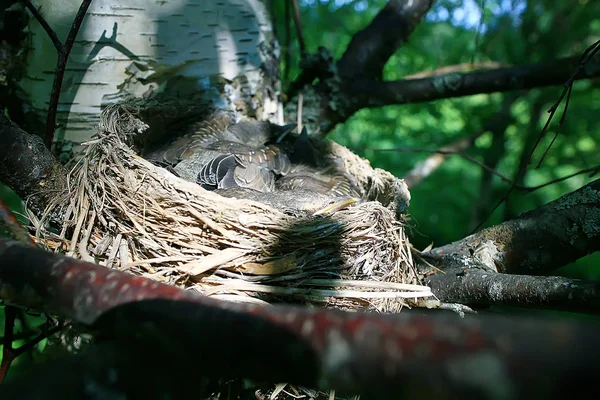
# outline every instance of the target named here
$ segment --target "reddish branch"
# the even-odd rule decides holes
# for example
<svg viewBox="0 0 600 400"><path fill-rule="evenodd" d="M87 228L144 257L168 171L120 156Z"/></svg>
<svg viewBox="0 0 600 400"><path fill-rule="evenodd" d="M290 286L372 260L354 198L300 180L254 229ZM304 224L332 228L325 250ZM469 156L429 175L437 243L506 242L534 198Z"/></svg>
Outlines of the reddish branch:
<svg viewBox="0 0 600 400"><path fill-rule="evenodd" d="M47 120L45 139L46 146L50 149L52 145L53 141L56 122L56 117L62 84L66 67L71 50L86 13L90 5L92 0L83 0L81 5L76 15L66 40L63 44L54 31L41 15L32 3L28 0L23 0L25 5L36 19L40 23L51 39L57 51L57 60L55 74L48 107Z"/></svg>
<svg viewBox="0 0 600 400"><path fill-rule="evenodd" d="M480 231L459 241L429 251L426 255L436 260L441 268L454 268L463 269L483 267L488 270L516 274L544 274L554 269L565 265L600 249L600 179L585 186L537 209L521 215L520 217Z"/></svg>
<svg viewBox="0 0 600 400"><path fill-rule="evenodd" d="M452 314L423 315L407 313L393 316L274 306L243 305L212 300L180 289L73 259L65 258L16 242L0 241L0 293L4 299L65 316L91 326L104 337L115 339L105 354L120 353L120 362L127 360L128 368L144 370L153 359L155 367L168 362L169 368L162 369L160 381L174 382L173 377L191 377L199 373L211 375L239 375L254 379L294 382L345 391L388 396L393 394L438 396L447 393L459 395L475 395L480 398L497 398L498 390L522 394L543 392L553 397L572 389L593 385L600 353L600 339L595 333L596 326L553 321L495 317L462 319ZM128 373L117 363L111 380L97 380L102 367L100 356L75 365L75 376L83 376L89 387L90 378L99 389L107 385L116 390ZM70 372L62 370L62 380L72 380ZM203 362L190 363L190 356Z"/></svg>

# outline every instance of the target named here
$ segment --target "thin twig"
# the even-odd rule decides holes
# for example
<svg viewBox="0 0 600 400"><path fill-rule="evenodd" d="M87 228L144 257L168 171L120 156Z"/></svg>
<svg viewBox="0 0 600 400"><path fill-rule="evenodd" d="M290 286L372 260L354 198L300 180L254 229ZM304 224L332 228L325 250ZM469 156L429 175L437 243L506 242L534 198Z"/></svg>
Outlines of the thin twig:
<svg viewBox="0 0 600 400"><path fill-rule="evenodd" d="M416 152L431 153L443 155L455 155L475 164L485 170L500 178L502 180L508 183L513 181L508 177L479 161L473 157L460 151L440 149L411 148L362 148L359 150L384 151L409 152ZM519 189L523 190L527 190L529 188L521 185L517 185Z"/></svg>
<svg viewBox="0 0 600 400"><path fill-rule="evenodd" d="M284 66L283 81L287 84L289 80L291 57L290 49L291 41L291 21L290 2L286 1L284 5L285 22L284 38Z"/></svg>
<svg viewBox="0 0 600 400"><path fill-rule="evenodd" d="M472 54L471 60L471 64L474 64L476 55L479 48L481 37L481 33L485 18L486 14L485 0L481 0L479 7L481 11L481 16L478 22L477 29L476 27L475 37L474 50Z"/></svg>
<svg viewBox="0 0 600 400"><path fill-rule="evenodd" d="M426 159L416 164L403 178L408 186L409 188L413 187L436 170L437 170L448 156L437 152ZM486 130L483 130L467 138L462 138L455 142L445 146L439 150L449 151L458 153L473 145L476 139L484 134ZM471 160L478 164L480 163L475 160ZM465 155L464 158L470 157Z"/></svg>
<svg viewBox="0 0 600 400"><path fill-rule="evenodd" d="M13 333L13 342L16 341L21 340L28 339L35 335L39 335L46 323L42 324L44 325L31 329L27 329L26 331L20 331L16 333ZM6 338L4 337L0 337L0 346L3 346L6 342Z"/></svg>
<svg viewBox="0 0 600 400"><path fill-rule="evenodd" d="M587 48L582 55L579 63L570 77L563 85L563 90L559 98L552 106L548 112L550 113L549 117L536 142L532 149L531 156L533 156L533 152L535 151L541 140L544 136L549 124L557 110L563 99L567 96L567 102L563 111L560 125L565 121L568 104L572 91L572 87L577 75L593 57L597 54L600 49L600 39ZM553 139L535 168L539 169L545 157L556 138L557 132L554 139Z"/></svg>
<svg viewBox="0 0 600 400"><path fill-rule="evenodd" d="M498 177L504 182L512 184L513 180L494 169L488 166L469 155L459 151L446 150L442 149L408 148L369 148L360 148L360 150L366 150L383 152L387 151L402 152L412 152L435 153L445 155L455 155L475 164L487 171ZM594 174L600 171L600 165L596 165L596 166L584 169L562 177L554 179L545 183L535 186L527 186L515 183L513 188L527 193L530 193L541 188L570 179L576 176L588 173Z"/></svg>
<svg viewBox="0 0 600 400"><path fill-rule="evenodd" d="M53 142L56 123L56 117L62 84L64 79L65 70L71 50L86 13L90 5L92 0L83 0L76 15L66 40L63 45L55 32L45 20L36 8L27 0L23 0L25 5L47 33L51 39L57 51L57 61L53 84L51 92L47 115L45 141L46 145L50 150Z"/></svg>
<svg viewBox="0 0 600 400"><path fill-rule="evenodd" d="M302 58L306 57L306 49L303 34L299 9L298 0L291 0L293 5L294 11L294 20L298 39L300 52Z"/></svg>
<svg viewBox="0 0 600 400"><path fill-rule="evenodd" d="M600 50L600 40L598 40L584 51L579 63L570 77L563 85L563 90L559 98L552 106L549 110L550 115L531 150L528 158L531 162L534 152L544 136L553 117L560 104L567 94L571 92L573 83L577 75L582 69ZM487 217L480 222L471 233L472 233L480 229L485 222L498 208L502 204L506 201L514 189L519 186L514 179L503 197L497 202L493 209L489 212ZM536 169L540 168L542 162L549 149L549 148L544 153L544 155L537 164ZM570 176L551 182L555 183L561 180L568 179ZM555 139L553 139L549 147L551 146ZM563 113L563 118L560 120L564 120L565 115ZM539 187L548 186L545 183L544 185ZM590 170L594 170L597 168L595 167ZM580 171L577 175L584 172ZM564 112L566 112L566 106Z"/></svg>
<svg viewBox="0 0 600 400"><path fill-rule="evenodd" d="M301 132L303 128L302 120L303 110L303 95L301 92L298 97L298 103L297 128L298 132Z"/></svg>
<svg viewBox="0 0 600 400"><path fill-rule="evenodd" d="M10 366L16 357L16 355L12 347L14 336L13 338L14 330L14 325L16 314L16 308L11 306L6 306L4 309L5 320L4 329L4 344L2 352L2 361L0 365L0 383L4 382Z"/></svg>
<svg viewBox="0 0 600 400"><path fill-rule="evenodd" d="M14 335L14 324L16 315L18 308L11 306L7 306L5 309L5 333L3 341L2 362L0 366L0 383L3 382L12 363L16 358L32 349L43 340L49 338L63 329L67 324L60 322L52 328L48 328L48 321L40 334L22 346L17 348L13 348L13 342L21 337Z"/></svg>
<svg viewBox="0 0 600 400"><path fill-rule="evenodd" d="M517 189L518 188L527 192L530 193L541 188L570 179L571 178L583 174L590 173L593 175L599 171L600 171L600 165L592 167L578 171L563 177L555 179L537 186L531 187L518 187L522 185L517 185Z"/></svg>
<svg viewBox="0 0 600 400"><path fill-rule="evenodd" d="M14 350L15 356L18 356L32 349L43 340L48 338L59 332L69 324L60 322L51 328L47 329L41 333L33 339L22 346Z"/></svg>
<svg viewBox="0 0 600 400"><path fill-rule="evenodd" d="M25 6L31 13L44 29L51 40L58 54L63 52L63 45L56 33L50 26L47 22L43 17L37 8L28 0L22 0Z"/></svg>

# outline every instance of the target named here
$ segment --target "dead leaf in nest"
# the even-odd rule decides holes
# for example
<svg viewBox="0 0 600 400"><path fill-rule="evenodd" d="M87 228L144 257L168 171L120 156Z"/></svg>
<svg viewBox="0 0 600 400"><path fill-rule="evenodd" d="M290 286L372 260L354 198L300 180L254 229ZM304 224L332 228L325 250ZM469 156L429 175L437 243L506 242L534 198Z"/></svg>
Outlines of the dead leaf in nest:
<svg viewBox="0 0 600 400"><path fill-rule="evenodd" d="M248 253L248 250L244 250L235 248L227 248L216 253L202 257L194 261L188 263L181 266L177 267L178 270L192 276L197 276L219 266L232 261Z"/></svg>
<svg viewBox="0 0 600 400"><path fill-rule="evenodd" d="M279 274L291 271L297 267L296 257L292 254L281 258L263 263L244 263L240 266L233 268L237 272L258 275L272 275Z"/></svg>

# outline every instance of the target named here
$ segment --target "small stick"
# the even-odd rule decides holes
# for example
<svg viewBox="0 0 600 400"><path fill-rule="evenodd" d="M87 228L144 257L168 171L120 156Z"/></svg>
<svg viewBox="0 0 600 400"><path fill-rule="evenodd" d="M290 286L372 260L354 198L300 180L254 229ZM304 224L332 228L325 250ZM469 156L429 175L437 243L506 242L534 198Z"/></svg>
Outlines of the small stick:
<svg viewBox="0 0 600 400"><path fill-rule="evenodd" d="M294 11L294 19L299 45L301 57L305 58L306 54L306 50L301 23L299 7L298 0L292 0Z"/></svg>
<svg viewBox="0 0 600 400"><path fill-rule="evenodd" d="M25 6L44 29L52 41L57 51L58 55L55 74L49 102L46 125L45 142L46 146L51 149L54 137L56 122L56 117L62 84L66 67L71 50L86 13L90 5L92 0L83 0L77 13L67 37L66 41L62 43L55 32L35 7L29 0L23 0Z"/></svg>

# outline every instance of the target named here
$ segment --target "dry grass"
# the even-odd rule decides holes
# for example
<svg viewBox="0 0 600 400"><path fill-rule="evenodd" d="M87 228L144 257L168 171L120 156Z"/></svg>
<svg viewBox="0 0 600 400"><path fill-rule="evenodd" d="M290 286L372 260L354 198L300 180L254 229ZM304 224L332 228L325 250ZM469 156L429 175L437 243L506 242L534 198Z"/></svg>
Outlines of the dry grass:
<svg viewBox="0 0 600 400"><path fill-rule="evenodd" d="M57 239L66 241L69 255L203 293L207 295L235 301L316 303L347 309L367 308L395 312L415 299L431 296L429 289L420 285L412 261L410 247L394 207L387 207L377 201L364 201L333 213L321 215L308 214L300 219L257 202L223 197L177 177L139 157L128 145L131 137L147 127L125 108L117 106L106 110L97 138L88 143L84 155L71 170L69 193L52 205L66 209L64 225ZM399 182L383 171L372 169L369 164L339 145L334 150L343 153L348 171L364 189L365 197L396 205L394 194L398 192ZM42 221L37 224L39 237L49 237Z"/></svg>

